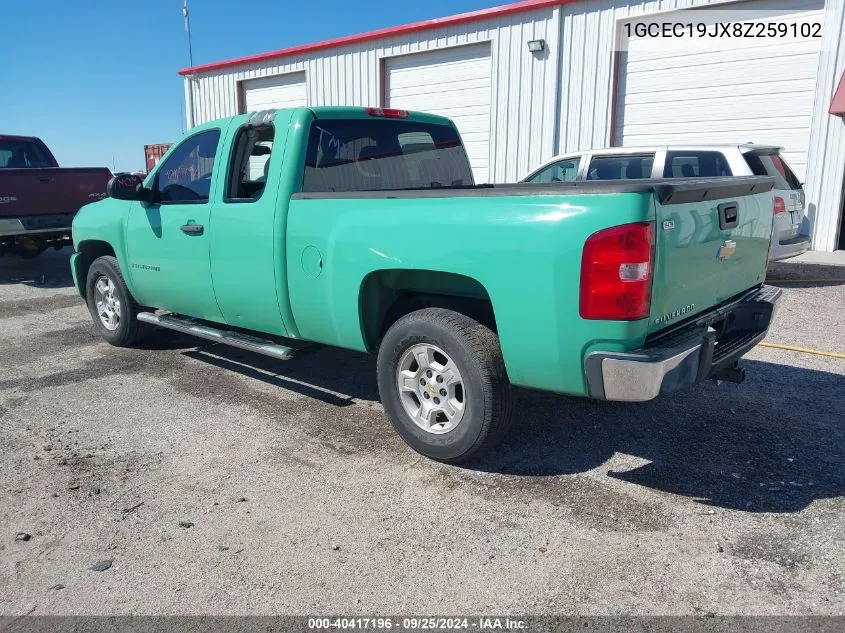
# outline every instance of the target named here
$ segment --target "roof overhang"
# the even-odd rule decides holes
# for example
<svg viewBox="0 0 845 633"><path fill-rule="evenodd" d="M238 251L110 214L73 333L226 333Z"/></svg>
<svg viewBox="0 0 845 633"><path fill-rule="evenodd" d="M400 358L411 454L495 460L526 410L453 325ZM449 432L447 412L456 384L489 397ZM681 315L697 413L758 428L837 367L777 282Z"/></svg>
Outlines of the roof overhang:
<svg viewBox="0 0 845 633"><path fill-rule="evenodd" d="M357 44L379 39L472 22L577 2L583 0L522 0L518 2L441 18L437 18L394 27L390 27L359 34L332 39L310 44L301 45L269 52L199 65L179 70L179 74L185 76L214 71L229 67L272 60L334 48L346 45Z"/></svg>

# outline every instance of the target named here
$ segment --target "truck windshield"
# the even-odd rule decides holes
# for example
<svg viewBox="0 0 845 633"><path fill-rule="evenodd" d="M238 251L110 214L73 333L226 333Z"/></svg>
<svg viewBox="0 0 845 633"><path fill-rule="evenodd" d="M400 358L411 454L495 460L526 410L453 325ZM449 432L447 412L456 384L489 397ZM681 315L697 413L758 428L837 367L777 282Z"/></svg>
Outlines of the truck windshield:
<svg viewBox="0 0 845 633"><path fill-rule="evenodd" d="M33 140L23 139L6 139L0 138L0 169L25 168L48 168L57 166L52 158L43 150L41 145Z"/></svg>
<svg viewBox="0 0 845 633"><path fill-rule="evenodd" d="M330 192L369 191L469 186L474 184L471 168L456 129L452 126L401 120L375 118L348 120L316 120L312 125L309 138L303 184L303 192Z"/></svg>

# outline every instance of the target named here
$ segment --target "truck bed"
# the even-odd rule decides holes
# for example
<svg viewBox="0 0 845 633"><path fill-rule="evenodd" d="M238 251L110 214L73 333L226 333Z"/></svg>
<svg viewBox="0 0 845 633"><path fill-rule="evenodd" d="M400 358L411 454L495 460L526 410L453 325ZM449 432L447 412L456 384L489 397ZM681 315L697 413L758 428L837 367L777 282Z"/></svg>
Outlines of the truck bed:
<svg viewBox="0 0 845 633"><path fill-rule="evenodd" d="M36 219L42 216L65 216L64 227L69 227L73 216L83 205L102 199L106 194L106 185L112 174L105 168L55 168L42 168L0 169L0 218L20 219L25 230L38 230L43 223Z"/></svg>
<svg viewBox="0 0 845 633"><path fill-rule="evenodd" d="M365 277L373 270L396 268L415 270L447 270L480 282L491 299L509 374L513 383L577 394L584 388L580 374L581 358L595 350L625 351L642 347L646 337L685 322L763 283L772 223L771 177L733 177L729 178L667 179L504 185L408 190L298 193L292 196L288 218L289 288L294 300L293 316L304 338L352 347L361 329L339 330L328 317L349 292L347 310L355 310L359 292L346 289L345 280ZM654 230L649 315L637 320L589 320L579 316L579 284L586 240L598 230L634 222L651 222ZM311 245L324 254L326 270L339 273L319 276L317 284L302 275L301 253ZM736 208L738 219L722 228L719 217L725 206Z"/></svg>

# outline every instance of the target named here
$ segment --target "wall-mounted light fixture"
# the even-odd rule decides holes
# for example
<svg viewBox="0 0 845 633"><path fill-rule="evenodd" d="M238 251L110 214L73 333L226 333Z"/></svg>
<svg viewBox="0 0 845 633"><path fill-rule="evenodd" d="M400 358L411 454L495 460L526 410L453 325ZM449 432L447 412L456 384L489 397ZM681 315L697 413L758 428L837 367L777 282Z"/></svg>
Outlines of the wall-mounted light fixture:
<svg viewBox="0 0 845 633"><path fill-rule="evenodd" d="M528 48L530 52L535 53L541 52L545 50L545 45L546 43L544 39L539 39L528 41Z"/></svg>

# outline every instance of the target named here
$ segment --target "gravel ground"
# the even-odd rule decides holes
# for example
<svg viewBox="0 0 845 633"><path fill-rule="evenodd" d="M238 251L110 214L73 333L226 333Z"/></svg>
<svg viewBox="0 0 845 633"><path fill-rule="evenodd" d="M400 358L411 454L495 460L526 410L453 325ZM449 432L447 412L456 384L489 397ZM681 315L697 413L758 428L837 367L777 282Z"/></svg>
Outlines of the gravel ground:
<svg viewBox="0 0 845 633"><path fill-rule="evenodd" d="M418 457L392 433L377 397L373 357L324 348L285 364L162 332L137 351L112 348L95 337L85 308L70 286L66 250L26 262L9 257L0 260L0 614L431 614L844 614L845 603L845 360L758 347L749 354L745 385L705 385L643 405L601 403L531 392L519 393L517 428L498 451L473 468L449 467ZM785 297L769 341L845 353L845 283L785 283ZM843 268L820 267L816 274L845 279ZM771 276L787 279L795 272L783 263ZM105 572L89 569L110 560Z"/></svg>

